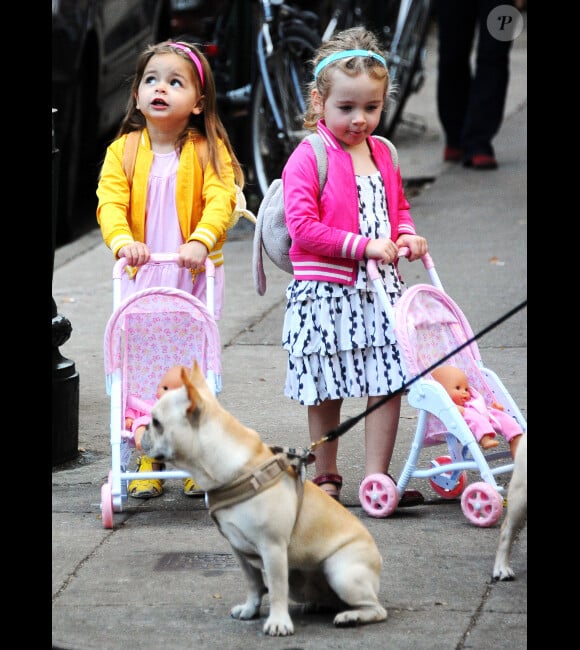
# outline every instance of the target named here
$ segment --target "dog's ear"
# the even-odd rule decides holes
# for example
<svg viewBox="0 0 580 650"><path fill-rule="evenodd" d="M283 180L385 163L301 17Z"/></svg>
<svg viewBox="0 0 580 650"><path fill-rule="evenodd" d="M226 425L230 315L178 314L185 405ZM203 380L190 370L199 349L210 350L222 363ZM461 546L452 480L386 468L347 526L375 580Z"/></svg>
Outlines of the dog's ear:
<svg viewBox="0 0 580 650"><path fill-rule="evenodd" d="M181 378L187 390L188 396L190 401L190 405L187 410L188 413L191 413L200 406L202 399L198 386L203 386L205 381L203 374L196 360L195 359L190 376L183 367L181 371Z"/></svg>
<svg viewBox="0 0 580 650"><path fill-rule="evenodd" d="M202 391L203 387L207 386L205 375L202 369L197 360L194 360L192 369L190 375L190 379L192 383L196 386L198 390Z"/></svg>

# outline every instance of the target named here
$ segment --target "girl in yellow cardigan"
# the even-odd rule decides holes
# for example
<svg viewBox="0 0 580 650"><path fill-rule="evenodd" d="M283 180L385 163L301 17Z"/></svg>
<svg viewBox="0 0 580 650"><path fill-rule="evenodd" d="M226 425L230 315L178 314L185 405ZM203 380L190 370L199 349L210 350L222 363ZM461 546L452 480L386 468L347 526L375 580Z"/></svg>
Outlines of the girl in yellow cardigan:
<svg viewBox="0 0 580 650"><path fill-rule="evenodd" d="M208 255L216 267L214 317L219 321L223 303L225 278L222 249L236 203L236 184L243 189L243 173L226 131L218 115L215 82L208 61L193 44L167 41L146 48L138 60L126 115L114 140L107 149L97 188L98 203L97 218L105 242L117 258L126 257L128 272L122 281L122 297L151 286L168 286L181 289L206 302L205 261ZM129 485L129 495L137 498L150 498L163 494L162 480L133 480ZM127 176L127 162L124 154L128 133L138 131L138 144L132 173ZM149 260L150 253L173 252L179 255L179 264L141 266ZM160 469L150 457L142 456L139 461L139 472ZM191 479L184 479L184 493L193 496L203 494Z"/></svg>

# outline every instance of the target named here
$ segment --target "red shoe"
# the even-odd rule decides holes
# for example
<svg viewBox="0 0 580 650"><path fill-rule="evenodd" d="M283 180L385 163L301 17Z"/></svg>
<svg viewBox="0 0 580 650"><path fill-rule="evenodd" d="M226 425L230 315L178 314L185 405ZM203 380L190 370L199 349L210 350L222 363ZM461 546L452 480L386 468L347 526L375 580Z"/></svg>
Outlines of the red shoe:
<svg viewBox="0 0 580 650"><path fill-rule="evenodd" d="M460 162L463 157L463 151L461 148L446 146L444 150L444 162Z"/></svg>
<svg viewBox="0 0 580 650"><path fill-rule="evenodd" d="M498 164L496 159L493 155L483 154L477 154L463 162L464 167L471 167L475 169L482 170L490 170L498 168Z"/></svg>
<svg viewBox="0 0 580 650"><path fill-rule="evenodd" d="M342 487L343 481L342 477L337 474L323 474L313 478L312 482L318 486L330 496L340 502L340 491Z"/></svg>
<svg viewBox="0 0 580 650"><path fill-rule="evenodd" d="M397 506L398 508L411 507L424 504L425 500L423 495L417 490L410 489L403 492ZM396 480L391 476L393 475L387 473L387 475L395 484L397 484Z"/></svg>

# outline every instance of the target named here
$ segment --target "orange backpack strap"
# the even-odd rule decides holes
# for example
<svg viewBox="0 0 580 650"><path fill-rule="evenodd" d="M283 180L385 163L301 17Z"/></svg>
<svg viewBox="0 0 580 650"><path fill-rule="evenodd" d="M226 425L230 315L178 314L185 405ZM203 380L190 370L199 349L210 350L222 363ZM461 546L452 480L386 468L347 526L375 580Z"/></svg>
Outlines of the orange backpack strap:
<svg viewBox="0 0 580 650"><path fill-rule="evenodd" d="M142 131L138 130L127 133L123 154L122 166L131 188L132 183L139 142ZM236 185L237 204L232 213L232 217L230 221L229 229L235 226L241 215L255 224L256 218L251 211L247 210L246 205L246 200L241 189ZM194 144L203 170L205 171L209 158L209 153L207 139L199 133L194 138Z"/></svg>
<svg viewBox="0 0 580 650"><path fill-rule="evenodd" d="M132 183L140 136L141 136L141 130L128 132L123 153L123 168L131 188Z"/></svg>
<svg viewBox="0 0 580 650"><path fill-rule="evenodd" d="M123 169L131 188L139 143L139 141L142 131L138 130L127 133L123 154ZM196 136L194 142L203 169L205 170L209 157L207 141L205 137L201 136Z"/></svg>

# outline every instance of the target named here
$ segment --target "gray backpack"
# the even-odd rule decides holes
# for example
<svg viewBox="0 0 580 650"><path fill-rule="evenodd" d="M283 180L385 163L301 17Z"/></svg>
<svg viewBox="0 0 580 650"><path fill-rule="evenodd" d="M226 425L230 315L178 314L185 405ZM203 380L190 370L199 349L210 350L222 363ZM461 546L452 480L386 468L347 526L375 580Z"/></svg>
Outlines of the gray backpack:
<svg viewBox="0 0 580 650"><path fill-rule="evenodd" d="M253 271L255 288L259 295L264 295L266 290L266 278L263 265L262 247L274 265L290 274L294 273L289 256L291 241L285 222L283 187L282 179L278 178L272 181L260 204L253 239ZM318 133L313 133L305 137L311 144L316 156L319 180L320 196L325 185L327 173L327 159L325 146ZM373 136L389 147L395 170L398 166L398 157L396 149L390 141L381 136Z"/></svg>

